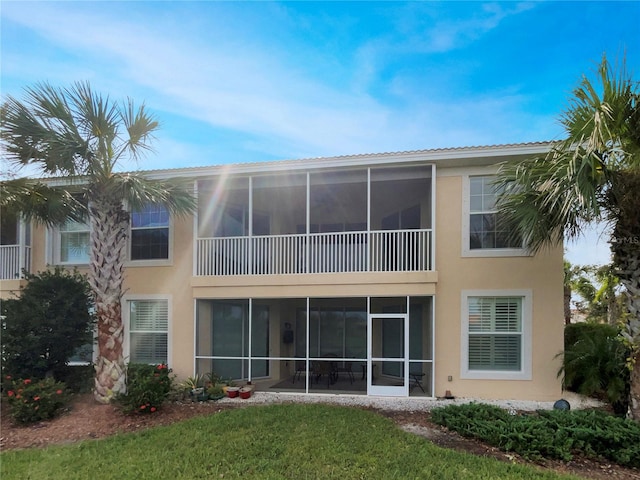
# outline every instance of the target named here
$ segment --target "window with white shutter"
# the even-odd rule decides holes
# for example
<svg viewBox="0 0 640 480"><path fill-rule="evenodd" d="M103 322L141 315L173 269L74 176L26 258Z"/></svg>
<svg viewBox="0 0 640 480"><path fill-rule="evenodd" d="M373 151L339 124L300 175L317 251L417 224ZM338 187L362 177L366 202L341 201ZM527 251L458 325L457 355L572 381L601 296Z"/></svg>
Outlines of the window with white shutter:
<svg viewBox="0 0 640 480"><path fill-rule="evenodd" d="M505 295L492 295L493 292L468 291L463 293L462 316L462 365L461 374L462 378L505 379L526 379L530 377L531 363L531 291L504 291Z"/></svg>
<svg viewBox="0 0 640 480"><path fill-rule="evenodd" d="M129 300L129 361L133 363L141 363L156 364L168 362L168 299L155 299L151 300Z"/></svg>
<svg viewBox="0 0 640 480"><path fill-rule="evenodd" d="M469 345L468 366L469 370L486 370L517 371L521 370L522 336L522 328L521 313L522 299L506 297L470 297L468 302L469 324Z"/></svg>

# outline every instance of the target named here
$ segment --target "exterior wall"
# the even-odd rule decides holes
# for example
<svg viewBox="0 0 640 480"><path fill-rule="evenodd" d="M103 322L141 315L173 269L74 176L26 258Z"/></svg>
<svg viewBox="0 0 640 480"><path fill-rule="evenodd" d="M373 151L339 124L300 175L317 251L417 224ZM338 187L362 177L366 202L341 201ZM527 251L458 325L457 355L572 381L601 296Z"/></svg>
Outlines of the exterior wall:
<svg viewBox="0 0 640 480"><path fill-rule="evenodd" d="M0 280L0 300L8 299L13 298L19 293L21 287L26 286L26 281L18 279L14 280Z"/></svg>
<svg viewBox="0 0 640 480"><path fill-rule="evenodd" d="M540 253L534 257L463 258L461 254L462 176L438 176L437 183L436 248L436 267L438 271L438 282L436 290L435 330L436 348L436 396L441 396L449 389L454 396L548 401L560 398L561 383L556 374L560 366L560 359L554 357L563 350L563 252L561 246ZM477 380L461 379L461 291L466 290L504 290L508 289L532 289L533 316L532 323L532 379L528 381L500 380Z"/></svg>
<svg viewBox="0 0 640 480"><path fill-rule="evenodd" d="M129 267L124 270L126 278L124 288L127 299L134 299L138 296L151 295L162 295L170 298L169 326L169 364L178 377L183 378L193 374L194 356L194 302L190 285L190 281L192 274L194 237L193 236L193 216L173 220L172 264L168 266L157 266L149 267L141 266Z"/></svg>
<svg viewBox="0 0 640 480"><path fill-rule="evenodd" d="M556 374L561 362L556 356L563 349L563 252L560 246L534 256L470 258L462 256L463 168L448 169L438 166L436 179L435 252L436 272L309 274L305 275L193 277L194 217L173 219L171 244L172 260L168 266L147 266L143 264L126 267L125 295L130 299L147 295L161 295L170 298L169 349L169 363L179 378L194 374L195 299L294 298L314 297L419 296L435 295L435 396L443 396L448 389L457 397L467 397L542 400L555 400L561 395L561 384ZM465 290L502 290L529 289L532 293L532 380L477 380L461 379L461 293ZM46 253L45 228L35 227L32 236L32 272L46 268ZM6 298L11 290L19 289L20 280L1 281L0 298ZM279 354L279 335L274 335L271 348L274 355ZM423 207L422 215L430 213Z"/></svg>

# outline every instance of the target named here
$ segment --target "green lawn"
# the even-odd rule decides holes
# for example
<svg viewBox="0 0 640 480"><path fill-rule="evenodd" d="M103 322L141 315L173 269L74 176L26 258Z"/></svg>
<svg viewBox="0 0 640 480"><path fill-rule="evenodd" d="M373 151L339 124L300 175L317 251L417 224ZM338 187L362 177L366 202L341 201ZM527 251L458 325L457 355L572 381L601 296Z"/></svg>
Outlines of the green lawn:
<svg viewBox="0 0 640 480"><path fill-rule="evenodd" d="M3 480L26 479L213 479L255 478L260 479L456 479L568 479L573 477L556 475L520 465L513 465L439 448L426 440L400 430L388 419L361 409L322 405L271 405L230 410L224 412L134 434L121 435L102 440L88 441L73 445L5 452L0 455L0 476Z"/></svg>

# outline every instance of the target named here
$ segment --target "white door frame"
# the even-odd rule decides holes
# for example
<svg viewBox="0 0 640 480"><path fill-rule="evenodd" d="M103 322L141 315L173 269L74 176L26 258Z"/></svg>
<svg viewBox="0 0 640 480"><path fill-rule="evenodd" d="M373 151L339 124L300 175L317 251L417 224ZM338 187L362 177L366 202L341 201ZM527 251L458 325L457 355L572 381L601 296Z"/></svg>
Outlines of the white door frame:
<svg viewBox="0 0 640 480"><path fill-rule="evenodd" d="M392 314L368 314L367 337L368 354L367 357L367 395L390 396L401 396L405 397L409 395L409 314L394 313ZM394 319L398 321L403 321L404 343L404 357L393 358L373 357L373 319ZM373 365L379 365L380 370L376 374L382 375L382 361L403 361L404 369L403 368L404 381L402 386L395 386L373 385L373 379L374 373Z"/></svg>

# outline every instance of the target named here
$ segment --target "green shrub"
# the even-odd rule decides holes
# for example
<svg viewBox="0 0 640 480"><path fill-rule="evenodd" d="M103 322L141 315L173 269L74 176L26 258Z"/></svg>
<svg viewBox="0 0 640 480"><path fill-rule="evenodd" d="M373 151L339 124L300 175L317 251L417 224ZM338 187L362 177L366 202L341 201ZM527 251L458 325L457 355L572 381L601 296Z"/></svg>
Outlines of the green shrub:
<svg viewBox="0 0 640 480"><path fill-rule="evenodd" d="M498 407L481 404L469 404L467 405L453 405L432 410L433 421L459 433L464 436L476 438L506 451L512 451L529 459L552 458L568 461L577 453L587 456L604 458L625 466L640 467L640 426L631 421L594 410L590 411L540 411L534 414L520 415L512 415Z"/></svg>
<svg viewBox="0 0 640 480"><path fill-rule="evenodd" d="M115 399L116 403L125 414L150 414L158 411L167 399L173 387L173 377L169 368L163 364L156 365L140 364L129 364L127 368L127 393L118 395Z"/></svg>
<svg viewBox="0 0 640 480"><path fill-rule="evenodd" d="M617 414L626 414L628 405L630 373L626 365L626 361L630 353L619 335L618 329L610 325L582 323L569 325L565 329L565 349L562 366L558 374L564 373L563 384L565 389L589 396L605 399L610 403Z"/></svg>
<svg viewBox="0 0 640 480"><path fill-rule="evenodd" d="M85 277L77 272L69 272L59 267L53 270L32 274L26 273L25 277L28 282L25 287L21 288L19 297L2 301L0 305L0 314L2 318L2 374L20 378L40 379L53 375L57 380L61 380L60 372L65 368L70 357L77 348L93 342L93 331L94 319L91 313L93 306L91 289Z"/></svg>
<svg viewBox="0 0 640 480"><path fill-rule="evenodd" d="M29 378L15 380L10 377L5 377L5 394L10 407L10 414L15 421L23 424L32 423L55 417L68 402L68 398L65 385L51 378L35 381Z"/></svg>
<svg viewBox="0 0 640 480"><path fill-rule="evenodd" d="M224 391L222 385L218 383L210 385L207 389L207 393L209 397L209 399L214 400L219 400L219 399L224 397Z"/></svg>
<svg viewBox="0 0 640 480"><path fill-rule="evenodd" d="M65 384L70 392L80 394L91 393L94 386L95 368L93 364L89 364L87 365L68 365L58 371L57 379Z"/></svg>

